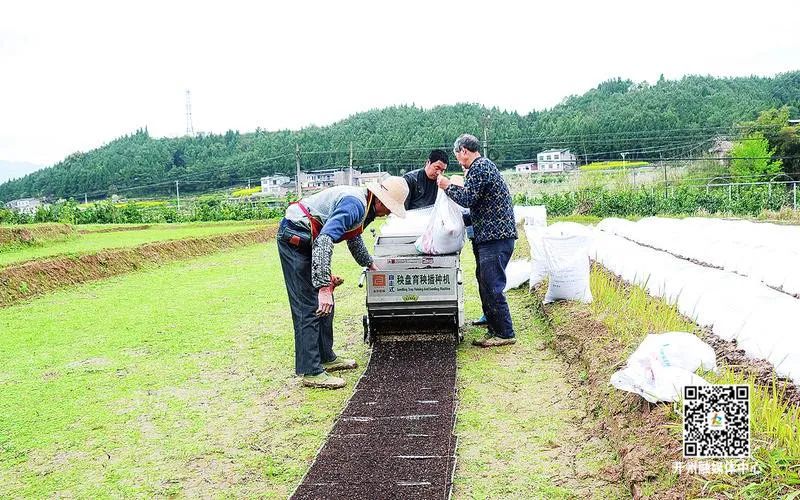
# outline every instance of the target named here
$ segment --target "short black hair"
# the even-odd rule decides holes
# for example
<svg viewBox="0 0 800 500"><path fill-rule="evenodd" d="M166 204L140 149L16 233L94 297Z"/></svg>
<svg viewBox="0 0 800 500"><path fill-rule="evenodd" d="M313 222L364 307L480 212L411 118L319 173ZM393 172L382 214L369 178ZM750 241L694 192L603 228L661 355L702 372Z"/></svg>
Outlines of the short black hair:
<svg viewBox="0 0 800 500"><path fill-rule="evenodd" d="M445 166L449 166L449 156L447 152L441 149L436 149L431 151L429 155L428 160L431 164L441 160L445 165Z"/></svg>

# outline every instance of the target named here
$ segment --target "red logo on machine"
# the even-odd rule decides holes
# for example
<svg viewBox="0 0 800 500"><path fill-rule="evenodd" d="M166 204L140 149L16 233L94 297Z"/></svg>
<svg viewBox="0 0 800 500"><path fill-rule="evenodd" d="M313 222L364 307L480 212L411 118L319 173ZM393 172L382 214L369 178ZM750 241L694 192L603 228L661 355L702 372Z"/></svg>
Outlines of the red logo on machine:
<svg viewBox="0 0 800 500"><path fill-rule="evenodd" d="M386 275L384 274L376 274L372 275L372 283L373 287L385 287L386 285Z"/></svg>

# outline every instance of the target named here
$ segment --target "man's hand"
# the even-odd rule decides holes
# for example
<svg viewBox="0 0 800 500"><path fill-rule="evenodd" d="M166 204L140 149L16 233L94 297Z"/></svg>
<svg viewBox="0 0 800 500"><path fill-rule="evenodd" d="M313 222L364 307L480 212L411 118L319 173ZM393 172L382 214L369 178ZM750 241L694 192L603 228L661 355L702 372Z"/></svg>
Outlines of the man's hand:
<svg viewBox="0 0 800 500"><path fill-rule="evenodd" d="M338 276L332 275L331 276L331 288L334 289L343 284L344 283L344 279Z"/></svg>
<svg viewBox="0 0 800 500"><path fill-rule="evenodd" d="M437 186L442 189L446 189L451 183L449 179L443 175L440 174L437 178Z"/></svg>
<svg viewBox="0 0 800 500"><path fill-rule="evenodd" d="M373 271L377 271L381 269L376 265L374 261L368 266L368 270Z"/></svg>
<svg viewBox="0 0 800 500"><path fill-rule="evenodd" d="M324 316L328 315L332 312L333 308L333 284L331 286L320 288L318 292L318 308L316 312L316 316Z"/></svg>

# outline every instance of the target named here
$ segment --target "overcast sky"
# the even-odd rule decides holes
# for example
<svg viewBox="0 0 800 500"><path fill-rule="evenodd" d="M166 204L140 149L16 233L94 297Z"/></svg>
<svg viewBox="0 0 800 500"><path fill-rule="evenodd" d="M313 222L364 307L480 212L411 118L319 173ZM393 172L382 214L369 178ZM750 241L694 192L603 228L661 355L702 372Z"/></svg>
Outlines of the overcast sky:
<svg viewBox="0 0 800 500"><path fill-rule="evenodd" d="M185 128L185 90L191 90L194 130L211 132L294 129L313 124L326 125L368 109L411 103L424 107L472 101L522 113L553 106L570 94L580 94L613 76L654 82L662 72L670 80L686 74L709 74L717 76L768 75L800 68L800 0L753 2L721 1L604 2L444 1L383 1L177 2L169 1L93 2L71 1L4 1L0 6L0 160L28 161L49 166L75 151L87 151L143 126L155 137L183 135Z"/></svg>

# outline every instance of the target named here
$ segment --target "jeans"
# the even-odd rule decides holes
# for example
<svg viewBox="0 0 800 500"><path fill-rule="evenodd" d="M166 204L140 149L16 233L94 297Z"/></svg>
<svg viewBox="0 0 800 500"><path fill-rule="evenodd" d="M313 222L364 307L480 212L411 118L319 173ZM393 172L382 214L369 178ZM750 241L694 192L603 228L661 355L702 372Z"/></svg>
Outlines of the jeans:
<svg viewBox="0 0 800 500"><path fill-rule="evenodd" d="M311 283L311 252L309 248L292 245L289 240L291 236L286 229L286 221L282 220L277 234L278 250L289 301L294 329L295 345L295 372L299 375L315 375L324 371L321 363L336 360L336 355L333 350L333 316L335 307L328 316L316 316L318 305L318 292Z"/></svg>
<svg viewBox="0 0 800 500"><path fill-rule="evenodd" d="M507 301L503 291L506 285L505 269L512 255L516 239L510 238L509 239L495 240L474 244L473 248L476 255L476 272L483 311L487 319L489 334L503 338L513 338L515 334Z"/></svg>

